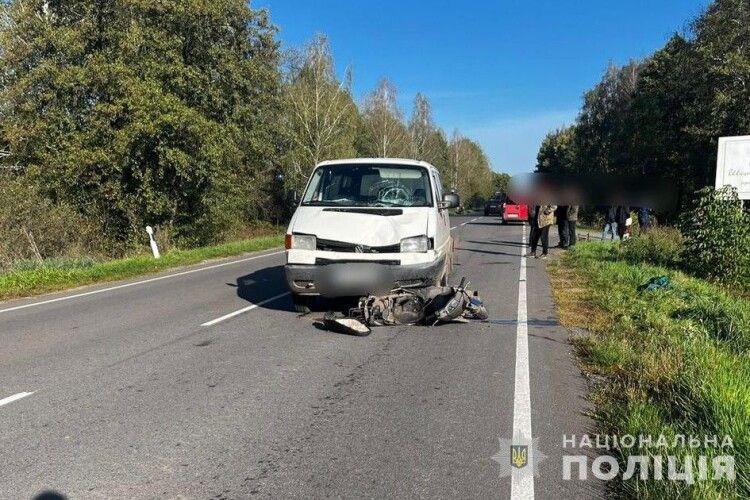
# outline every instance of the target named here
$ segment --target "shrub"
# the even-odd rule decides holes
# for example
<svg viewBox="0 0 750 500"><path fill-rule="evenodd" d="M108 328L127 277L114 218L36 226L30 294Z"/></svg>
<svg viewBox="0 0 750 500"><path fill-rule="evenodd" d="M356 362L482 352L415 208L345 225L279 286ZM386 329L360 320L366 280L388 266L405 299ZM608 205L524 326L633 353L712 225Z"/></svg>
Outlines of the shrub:
<svg viewBox="0 0 750 500"><path fill-rule="evenodd" d="M74 257L99 254L102 247L101 228L97 228L93 222L86 219L67 204L54 202L40 194L39 190L25 178L7 177L0 178L0 269L9 267L20 261L32 261L40 262L45 259L59 257Z"/></svg>
<svg viewBox="0 0 750 500"><path fill-rule="evenodd" d="M683 237L679 230L671 227L661 226L653 228L649 231L624 241L622 245L622 255L628 260L634 262L645 262L668 267L675 267L679 265L683 248Z"/></svg>
<svg viewBox="0 0 750 500"><path fill-rule="evenodd" d="M713 279L731 285L738 285L744 288L750 288L750 226L750 214L744 211L735 188L728 186L718 190L709 187L698 191L693 209L684 213L680 224L684 239L683 264L686 270L697 276Z"/></svg>

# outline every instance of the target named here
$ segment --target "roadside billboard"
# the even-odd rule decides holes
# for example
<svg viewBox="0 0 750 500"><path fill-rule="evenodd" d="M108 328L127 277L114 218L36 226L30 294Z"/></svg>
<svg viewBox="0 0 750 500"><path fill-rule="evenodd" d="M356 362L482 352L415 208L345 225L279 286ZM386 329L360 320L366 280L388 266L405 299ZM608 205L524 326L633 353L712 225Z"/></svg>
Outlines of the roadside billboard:
<svg viewBox="0 0 750 500"><path fill-rule="evenodd" d="M740 199L746 200L750 199L750 136L736 136L734 137L723 137L719 138L717 166L715 186L717 189L729 184L737 188Z"/></svg>

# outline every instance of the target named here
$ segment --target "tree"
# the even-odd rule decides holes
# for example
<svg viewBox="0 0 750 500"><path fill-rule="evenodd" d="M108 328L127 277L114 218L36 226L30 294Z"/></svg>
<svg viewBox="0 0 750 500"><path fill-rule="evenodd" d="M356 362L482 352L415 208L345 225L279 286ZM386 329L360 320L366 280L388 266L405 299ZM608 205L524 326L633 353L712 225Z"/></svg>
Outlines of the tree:
<svg viewBox="0 0 750 500"><path fill-rule="evenodd" d="M397 103L397 90L390 80L384 78L379 83L375 90L365 98L362 121L362 138L361 149L365 156L382 157L408 157L410 147L409 142L409 135L406 127L403 122L403 117Z"/></svg>
<svg viewBox="0 0 750 500"><path fill-rule="evenodd" d="M576 122L576 146L580 162L579 169L584 172L619 173L630 166L630 136L625 128L626 122L637 86L640 66L636 61L632 61L620 68L611 63L607 69L601 82L584 95L584 103Z"/></svg>
<svg viewBox="0 0 750 500"><path fill-rule="evenodd" d="M557 174L568 173L575 173L580 167L576 146L576 134L577 130L576 125L562 128L550 133L544 138L537 156L536 172Z"/></svg>
<svg viewBox="0 0 750 500"><path fill-rule="evenodd" d="M654 175L669 179L678 189L679 206L684 207L690 202L691 192L714 183L718 137L746 134L750 127L750 51L746 42L750 37L750 4L745 0L714 0L691 25L687 33L674 35L665 46L641 63L633 61L622 67L610 65L599 84L585 94L582 108L574 127L547 135L540 148L537 169L541 171L575 171L583 173L616 173L626 175Z"/></svg>
<svg viewBox="0 0 750 500"><path fill-rule="evenodd" d="M358 121L358 111L351 97L351 70L347 68L344 80L338 81L329 43L325 35L317 35L306 47L303 52L294 51L288 56L289 66L285 91L287 110L285 124L292 144L286 174L287 187L301 189L313 167L322 160L349 157L356 155L354 144Z"/></svg>
<svg viewBox="0 0 750 500"><path fill-rule="evenodd" d="M444 132L433 122L431 105L426 97L419 92L415 97L412 114L408 126L411 149L411 158L426 161L442 170L446 169L449 159L449 148Z"/></svg>
<svg viewBox="0 0 750 500"><path fill-rule="evenodd" d="M493 192L507 193L510 185L511 177L509 174L505 173L492 172L493 180Z"/></svg>
<svg viewBox="0 0 750 500"><path fill-rule="evenodd" d="M475 200L484 199L492 195L494 191L493 174L486 156L479 144L461 135L455 130L450 144L451 160L449 167L451 188L457 191L464 205L471 205Z"/></svg>
<svg viewBox="0 0 750 500"><path fill-rule="evenodd" d="M687 110L691 116L688 131L694 138L697 147L702 150L702 162L695 166L699 169L696 176L702 184L709 185L713 183L718 140L719 136L746 135L750 129L750 48L747 43L750 38L750 4L745 0L715 0L693 24L696 69L702 71L691 79L691 83L698 86L700 90L698 97Z"/></svg>
<svg viewBox="0 0 750 500"><path fill-rule="evenodd" d="M685 194L694 191L702 182L697 179L695 166L699 165L705 153L696 150L696 138L690 131L691 114L696 110L695 104L700 100L701 86L696 85L702 71L691 43L680 35L674 35L667 44L644 62L630 115L629 130L634 131L633 152L634 168L643 173L672 179L687 202Z"/></svg>
<svg viewBox="0 0 750 500"><path fill-rule="evenodd" d="M26 177L44 187L51 200L65 200L98 223L112 239L122 242L138 237L146 223L169 227L174 237L186 242L204 242L239 229L252 219L269 217L278 160L280 103L277 41L265 12L250 10L243 0L168 2L101 0L51 2L14 0L3 5L0 64L0 113L5 138L15 163L23 166Z"/></svg>

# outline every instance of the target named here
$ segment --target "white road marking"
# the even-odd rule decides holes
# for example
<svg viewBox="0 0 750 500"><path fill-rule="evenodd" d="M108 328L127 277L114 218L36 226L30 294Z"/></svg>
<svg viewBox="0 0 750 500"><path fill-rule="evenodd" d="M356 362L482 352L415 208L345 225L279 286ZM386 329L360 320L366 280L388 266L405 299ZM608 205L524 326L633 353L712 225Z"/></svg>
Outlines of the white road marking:
<svg viewBox="0 0 750 500"><path fill-rule="evenodd" d="M519 281L517 320L515 379L513 425L513 437L522 437L532 444L529 364L528 341L527 308L526 226L524 224L522 235L521 257ZM514 473L511 477L511 499L534 499L534 478L527 470L524 474ZM528 450L528 457L527 462L533 466L533 446L529 445Z"/></svg>
<svg viewBox="0 0 750 500"><path fill-rule="evenodd" d="M207 322L200 325L204 327L212 326L221 322L232 318L276 300L291 294L289 292L285 292L243 308L223 316Z"/></svg>
<svg viewBox="0 0 750 500"><path fill-rule="evenodd" d="M281 254L285 250L281 250L275 252L254 256L213 265L196 269L189 270L130 283L119 285L97 290L66 296L39 302L12 307L4 309L0 309L0 314L44 305L108 292L135 286L159 281L181 276L237 264L265 257Z"/></svg>
<svg viewBox="0 0 750 500"><path fill-rule="evenodd" d="M471 220L460 224L460 226L465 226L466 225L482 218L482 216L478 217L477 217ZM451 229L454 229L459 226L453 226L455 227L451 227Z"/></svg>
<svg viewBox="0 0 750 500"><path fill-rule="evenodd" d="M0 399L0 407L21 399L31 395L35 393L33 392L22 392L2 399Z"/></svg>

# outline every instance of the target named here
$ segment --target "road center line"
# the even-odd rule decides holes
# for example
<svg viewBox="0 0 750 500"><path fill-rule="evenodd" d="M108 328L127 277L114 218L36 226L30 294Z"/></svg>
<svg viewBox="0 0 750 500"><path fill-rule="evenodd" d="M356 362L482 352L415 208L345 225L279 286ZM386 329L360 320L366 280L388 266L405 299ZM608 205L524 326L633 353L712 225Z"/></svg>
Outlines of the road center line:
<svg viewBox="0 0 750 500"><path fill-rule="evenodd" d="M289 292L285 292L243 308L223 316L207 322L200 325L204 327L212 326L221 322L232 318L276 300L291 294Z"/></svg>
<svg viewBox="0 0 750 500"><path fill-rule="evenodd" d="M529 443L527 463L534 467L534 455L531 424L530 391L528 340L527 309L527 285L526 226L524 225L522 231L522 239L518 299L516 347L515 379L513 425L513 439L522 438ZM526 471L514 471L511 477L511 499L534 499L534 476Z"/></svg>
<svg viewBox="0 0 750 500"><path fill-rule="evenodd" d="M470 223L472 223L481 218L483 217L477 217L469 221L465 222L461 224L460 225L460 226L464 226ZM452 227L451 229L453 229Z"/></svg>
<svg viewBox="0 0 750 500"><path fill-rule="evenodd" d="M135 286L159 281L227 266L236 264L283 253L284 250L263 254L213 265L157 277L96 290L57 298L39 302L12 307L4 309L0 309L0 314L44 305L108 292Z"/></svg>
<svg viewBox="0 0 750 500"><path fill-rule="evenodd" d="M0 407L34 394L34 392L22 392L2 399L0 399Z"/></svg>

